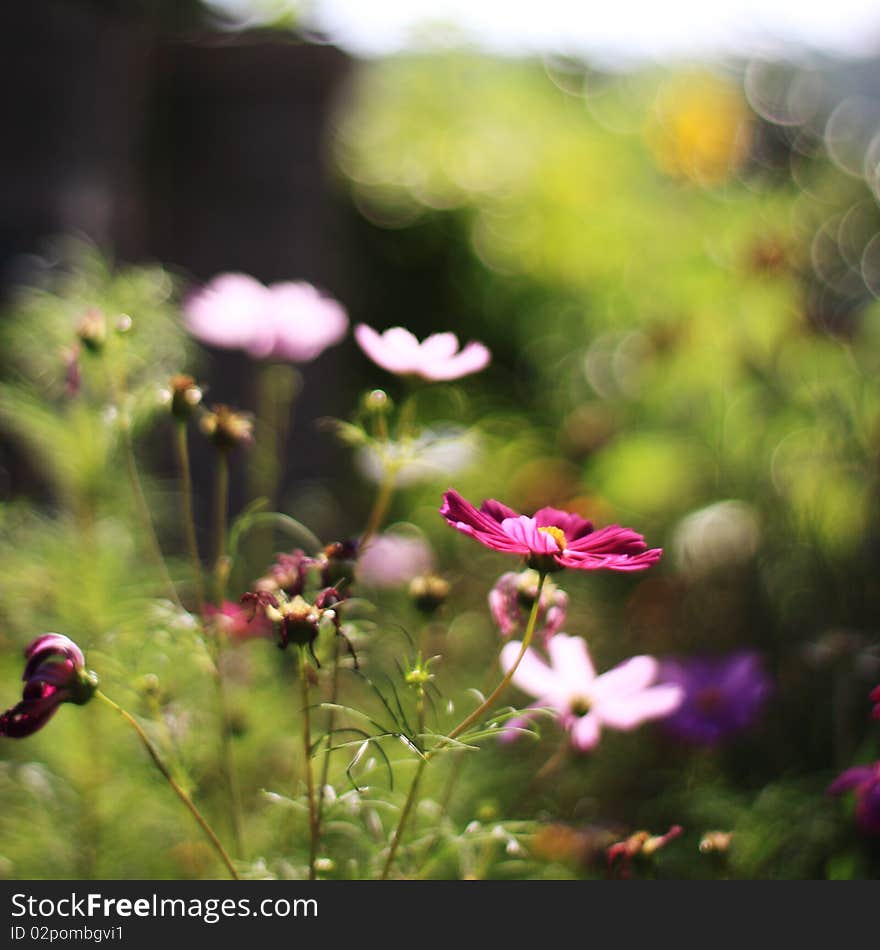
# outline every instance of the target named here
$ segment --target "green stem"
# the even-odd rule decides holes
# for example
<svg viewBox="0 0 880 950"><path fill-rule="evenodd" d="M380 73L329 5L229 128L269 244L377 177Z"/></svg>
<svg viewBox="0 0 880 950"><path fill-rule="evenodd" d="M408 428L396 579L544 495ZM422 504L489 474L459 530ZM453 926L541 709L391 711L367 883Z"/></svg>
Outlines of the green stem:
<svg viewBox="0 0 880 950"><path fill-rule="evenodd" d="M390 872L398 850L408 818L416 801L419 784L429 758L425 755L420 759L392 839L380 879L386 880ZM424 733L425 708L424 703L424 688L420 686L417 711L418 715L418 732L420 736Z"/></svg>
<svg viewBox="0 0 880 950"><path fill-rule="evenodd" d="M539 579L536 595L530 614L520 651L510 669L489 697L448 734L447 739L452 740L456 738L477 721L494 705L510 684L530 644L533 637L540 605L540 599L547 573L541 572ZM431 753L438 751L444 744L443 740Z"/></svg>
<svg viewBox="0 0 880 950"><path fill-rule="evenodd" d="M184 609L166 565L155 530L149 508L138 473L130 425L126 410L120 404L118 408L126 469L139 518L146 535L151 555L156 565L170 598L182 612Z"/></svg>
<svg viewBox="0 0 880 950"><path fill-rule="evenodd" d="M182 420L175 420L175 445L181 480L184 528L187 548L192 568L196 594L200 613L203 617L205 613L205 593L202 566L198 548L193 502L193 493L190 462L188 449L186 423Z"/></svg>
<svg viewBox="0 0 880 950"><path fill-rule="evenodd" d="M535 599L530 613L521 648L515 661L508 672L486 700L481 704L432 749L425 753L419 763L394 835L387 859L381 875L382 881L387 878L396 855L404 827L416 798L417 789L425 767L433 756L477 721L493 706L509 685L533 638L540 606L540 597L547 574L542 572L540 576ZM420 707L420 732L423 732L423 702Z"/></svg>
<svg viewBox="0 0 880 950"><path fill-rule="evenodd" d="M225 563L229 490L229 463L227 450L219 448L216 454L214 501L214 597L217 608L222 609L227 577L227 567Z"/></svg>
<svg viewBox="0 0 880 950"><path fill-rule="evenodd" d="M335 723L335 711L332 707L336 705L338 699L339 677L339 635L335 639L335 654L333 664L333 670L330 699L331 708L328 713L327 726L327 748L322 765L317 806L317 833L320 840L322 818L323 820L324 790L328 780L330 756L330 749L332 742L332 736Z"/></svg>
<svg viewBox="0 0 880 950"><path fill-rule="evenodd" d="M216 835L188 795L175 780L152 742L134 717L99 690L94 695L118 713L131 727L135 731L157 768L194 818L219 855L233 879L241 880L231 859Z"/></svg>
<svg viewBox="0 0 880 950"><path fill-rule="evenodd" d="M380 527L387 513L393 494L396 473L396 469L392 467L386 473L376 497L360 542L361 551L365 550L368 544Z"/></svg>
<svg viewBox="0 0 880 950"><path fill-rule="evenodd" d="M307 661L304 648L300 649L300 669L301 695L303 710L303 737L304 763L308 800L310 843L309 854L309 880L316 880L316 870L315 863L317 855L318 839L318 830L317 811L312 764L311 723Z"/></svg>

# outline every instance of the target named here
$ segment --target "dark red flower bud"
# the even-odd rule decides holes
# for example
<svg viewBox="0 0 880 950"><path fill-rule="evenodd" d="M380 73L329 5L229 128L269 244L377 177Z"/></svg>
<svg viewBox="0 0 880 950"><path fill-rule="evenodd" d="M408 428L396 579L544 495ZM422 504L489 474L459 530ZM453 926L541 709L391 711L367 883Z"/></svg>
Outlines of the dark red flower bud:
<svg viewBox="0 0 880 950"><path fill-rule="evenodd" d="M25 683L22 701L0 716L0 736L22 738L30 735L42 728L54 714L60 704L68 701L81 706L89 701L97 688L98 680L95 674L86 670L83 654L77 645L67 637L56 633L47 633L34 640L25 651L26 666L22 677Z"/></svg>

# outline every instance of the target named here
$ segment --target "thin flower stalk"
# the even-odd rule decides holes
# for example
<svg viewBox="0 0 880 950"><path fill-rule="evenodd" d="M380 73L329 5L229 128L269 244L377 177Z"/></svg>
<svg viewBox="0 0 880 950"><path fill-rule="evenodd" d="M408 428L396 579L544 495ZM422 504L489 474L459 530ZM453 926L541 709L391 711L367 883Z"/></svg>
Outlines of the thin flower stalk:
<svg viewBox="0 0 880 950"><path fill-rule="evenodd" d="M205 590L201 559L199 554L194 513L192 479L187 437L186 421L182 420L175 420L175 434L174 439L181 483L182 501L185 538L192 569L196 595L200 615L205 616Z"/></svg>
<svg viewBox="0 0 880 950"><path fill-rule="evenodd" d="M396 828L381 876L382 881L387 879L396 856L406 823L417 796L418 787L425 767L433 756L451 741L455 739L481 718L488 710L492 708L510 684L516 671L532 640L536 626L540 603L540 597L547 574L541 571L534 601L523 638L523 644L518 656L499 684L483 702L432 749L426 752L420 759ZM424 732L424 704L422 699L420 706L420 719L419 732Z"/></svg>
<svg viewBox="0 0 880 950"><path fill-rule="evenodd" d="M95 696L118 713L136 733L153 762L178 797L182 801L214 848L234 880L241 879L228 853L211 827L183 788L176 782L157 749L135 718L101 691L97 689Z"/></svg>
<svg viewBox="0 0 880 950"><path fill-rule="evenodd" d="M316 880L316 862L319 832L318 815L311 758L312 752L310 703L306 653L304 646L300 651L300 680L301 688L304 765L308 803L309 821L309 880Z"/></svg>

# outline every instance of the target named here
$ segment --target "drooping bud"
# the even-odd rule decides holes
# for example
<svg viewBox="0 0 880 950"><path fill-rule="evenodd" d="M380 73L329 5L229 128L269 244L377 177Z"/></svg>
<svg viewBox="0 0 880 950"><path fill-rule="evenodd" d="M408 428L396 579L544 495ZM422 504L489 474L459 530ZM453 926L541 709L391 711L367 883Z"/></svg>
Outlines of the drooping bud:
<svg viewBox="0 0 880 950"><path fill-rule="evenodd" d="M25 683L22 701L0 716L0 736L22 738L31 735L46 724L62 703L69 702L82 706L91 699L98 687L98 675L85 669L84 657L78 646L67 637L56 633L47 633L34 640L25 651L26 666L22 677Z"/></svg>

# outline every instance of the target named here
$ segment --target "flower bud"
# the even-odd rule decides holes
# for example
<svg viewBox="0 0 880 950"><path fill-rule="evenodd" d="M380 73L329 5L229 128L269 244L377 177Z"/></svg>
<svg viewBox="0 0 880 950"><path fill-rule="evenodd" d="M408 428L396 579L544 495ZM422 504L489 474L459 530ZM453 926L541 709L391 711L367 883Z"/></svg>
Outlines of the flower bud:
<svg viewBox="0 0 880 950"><path fill-rule="evenodd" d="M197 386L193 377L185 374L179 374L172 377L169 382L170 400L171 413L179 420L184 420L190 417L197 406L201 403L203 395L202 390Z"/></svg>
<svg viewBox="0 0 880 950"><path fill-rule="evenodd" d="M446 601L450 590L450 585L445 579L432 574L418 576L412 579L409 585L409 594L417 609L424 614L431 615Z"/></svg>
<svg viewBox="0 0 880 950"><path fill-rule="evenodd" d="M204 414L200 422L200 427L203 433L221 450L228 450L241 445L250 445L253 441L253 422L250 415L233 409L226 405L217 404Z"/></svg>
<svg viewBox="0 0 880 950"><path fill-rule="evenodd" d="M77 327L77 336L82 343L89 351L96 353L101 351L106 341L107 331L106 321L104 315L100 310L93 308L88 311L80 320Z"/></svg>

